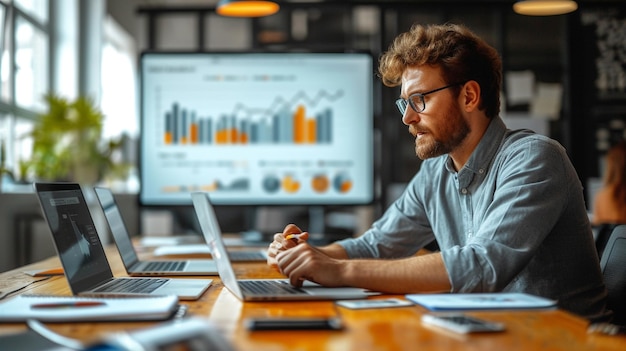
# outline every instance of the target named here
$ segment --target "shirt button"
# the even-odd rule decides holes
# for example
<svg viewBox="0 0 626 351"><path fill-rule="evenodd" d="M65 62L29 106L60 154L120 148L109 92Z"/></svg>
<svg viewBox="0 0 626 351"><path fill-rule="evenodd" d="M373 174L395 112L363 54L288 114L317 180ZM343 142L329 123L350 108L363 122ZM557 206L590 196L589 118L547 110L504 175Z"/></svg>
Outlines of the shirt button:
<svg viewBox="0 0 626 351"><path fill-rule="evenodd" d="M468 194L466 193L468 192L466 188L464 188L460 191L464 194Z"/></svg>
<svg viewBox="0 0 626 351"><path fill-rule="evenodd" d="M480 170L479 168L479 173L482 174L486 173L485 172L485 170L481 168Z"/></svg>

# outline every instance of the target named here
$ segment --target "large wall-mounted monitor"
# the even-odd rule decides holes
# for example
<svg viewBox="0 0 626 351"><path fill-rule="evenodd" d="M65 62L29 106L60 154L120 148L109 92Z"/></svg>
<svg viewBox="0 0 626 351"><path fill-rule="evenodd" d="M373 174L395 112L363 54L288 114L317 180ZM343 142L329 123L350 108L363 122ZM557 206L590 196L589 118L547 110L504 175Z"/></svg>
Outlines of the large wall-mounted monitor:
<svg viewBox="0 0 626 351"><path fill-rule="evenodd" d="M365 53L147 53L141 55L141 93L140 200L143 205L187 205L191 204L190 191L207 191L217 205L349 205L370 203L374 199L373 82L375 78L372 55Z"/></svg>

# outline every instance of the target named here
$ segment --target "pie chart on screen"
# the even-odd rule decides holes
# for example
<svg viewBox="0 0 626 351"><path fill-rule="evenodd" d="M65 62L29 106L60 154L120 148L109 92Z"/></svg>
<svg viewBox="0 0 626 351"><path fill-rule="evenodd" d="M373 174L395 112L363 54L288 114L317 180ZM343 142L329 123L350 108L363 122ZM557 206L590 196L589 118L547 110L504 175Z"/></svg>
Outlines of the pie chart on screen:
<svg viewBox="0 0 626 351"><path fill-rule="evenodd" d="M280 181L276 176L270 175L272 176L267 176L263 179L262 186L265 191L269 193L276 193L280 188Z"/></svg>
<svg viewBox="0 0 626 351"><path fill-rule="evenodd" d="M344 173L339 173L341 174L336 175L334 179L333 185L336 191L340 192L341 193L346 193L350 191L353 185L353 181L352 180L348 175Z"/></svg>
<svg viewBox="0 0 626 351"><path fill-rule="evenodd" d="M330 182L328 178L325 174L319 174L314 176L311 182L312 189L316 192L318 193L322 193L327 191L330 185Z"/></svg>
<svg viewBox="0 0 626 351"><path fill-rule="evenodd" d="M282 187L284 191L289 193L293 193L297 192L300 188L300 182L292 177L291 175L288 175L283 178L282 185Z"/></svg>

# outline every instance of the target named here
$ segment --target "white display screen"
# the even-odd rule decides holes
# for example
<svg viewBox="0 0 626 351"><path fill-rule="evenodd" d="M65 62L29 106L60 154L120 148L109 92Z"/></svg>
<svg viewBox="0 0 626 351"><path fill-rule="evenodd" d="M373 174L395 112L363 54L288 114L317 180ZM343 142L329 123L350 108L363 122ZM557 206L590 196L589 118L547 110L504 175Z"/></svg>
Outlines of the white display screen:
<svg viewBox="0 0 626 351"><path fill-rule="evenodd" d="M370 203L374 197L373 172L373 81L375 77L371 55L364 53L144 53L141 57L141 91L140 200L143 205L191 205L190 191L209 191L213 203L224 205L344 205Z"/></svg>

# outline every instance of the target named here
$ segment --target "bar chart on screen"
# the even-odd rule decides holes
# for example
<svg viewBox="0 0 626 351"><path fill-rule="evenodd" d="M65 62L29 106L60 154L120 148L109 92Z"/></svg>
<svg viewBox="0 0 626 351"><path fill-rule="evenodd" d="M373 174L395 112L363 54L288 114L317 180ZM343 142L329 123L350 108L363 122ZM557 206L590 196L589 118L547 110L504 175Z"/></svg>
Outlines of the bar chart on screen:
<svg viewBox="0 0 626 351"><path fill-rule="evenodd" d="M175 101L163 114L163 141L165 145L187 144L194 145L255 144L319 144L332 143L333 109L326 104L322 106L320 99L331 103L343 95L342 91L332 94L322 91L318 92L316 96L310 97L303 90L288 100L277 96L267 109L250 107L240 103L233 107L231 112L227 112L212 116L208 113L188 108Z"/></svg>
<svg viewBox="0 0 626 351"><path fill-rule="evenodd" d="M142 87L142 185L140 199L145 204L185 204L189 201L189 193L195 191L210 191L216 204L367 204L373 199L373 144L372 57L364 53L306 54L175 54L156 54L143 57L144 83Z"/></svg>

